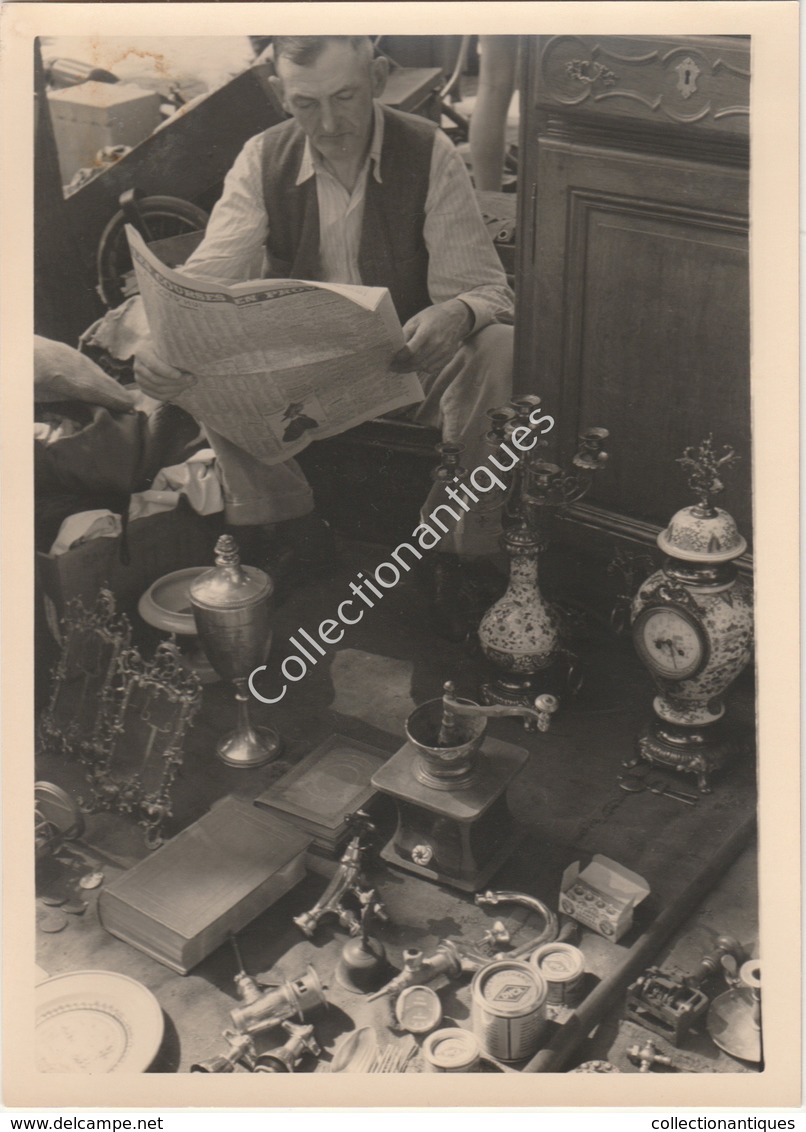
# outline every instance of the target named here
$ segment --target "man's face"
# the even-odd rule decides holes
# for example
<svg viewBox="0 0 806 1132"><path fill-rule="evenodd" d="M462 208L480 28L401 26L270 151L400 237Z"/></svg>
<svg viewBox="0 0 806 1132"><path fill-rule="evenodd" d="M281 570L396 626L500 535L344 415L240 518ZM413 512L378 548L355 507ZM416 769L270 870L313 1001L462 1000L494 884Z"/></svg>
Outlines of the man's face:
<svg viewBox="0 0 806 1132"><path fill-rule="evenodd" d="M323 157L336 163L361 160L367 151L373 131L373 99L383 91L386 79L386 61L381 59L370 61L346 42L329 42L315 61L307 66L301 66L282 56L277 63L279 80L274 80L284 108L294 117L315 148Z"/></svg>

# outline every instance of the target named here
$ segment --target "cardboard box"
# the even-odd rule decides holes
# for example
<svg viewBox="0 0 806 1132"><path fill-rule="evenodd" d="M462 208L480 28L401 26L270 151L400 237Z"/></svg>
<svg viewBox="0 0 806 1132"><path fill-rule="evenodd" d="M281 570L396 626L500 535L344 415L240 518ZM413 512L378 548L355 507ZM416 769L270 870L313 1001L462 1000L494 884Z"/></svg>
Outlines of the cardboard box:
<svg viewBox="0 0 806 1132"><path fill-rule="evenodd" d="M131 83L107 83L90 81L65 89L47 92L58 153L62 184L66 185L80 168L92 166L99 150L106 146L124 145L133 147L148 137L161 121L159 93L147 90Z"/></svg>
<svg viewBox="0 0 806 1132"><path fill-rule="evenodd" d="M594 855L589 865L581 871L578 861L569 866L563 874L559 906L560 911L614 942L620 938L632 925L634 908L649 894L650 888L645 879L604 855Z"/></svg>
<svg viewBox="0 0 806 1132"><path fill-rule="evenodd" d="M153 582L167 573L192 566L213 565L213 549L223 521L221 514L202 518L181 503L174 511L155 514L129 523L124 544L123 537L93 539L63 554L54 556L40 552L36 553L36 577L46 601L48 625L59 640L58 624L70 599L80 598L86 607L93 605L100 587L105 586L114 594L119 610L134 616L140 597Z"/></svg>

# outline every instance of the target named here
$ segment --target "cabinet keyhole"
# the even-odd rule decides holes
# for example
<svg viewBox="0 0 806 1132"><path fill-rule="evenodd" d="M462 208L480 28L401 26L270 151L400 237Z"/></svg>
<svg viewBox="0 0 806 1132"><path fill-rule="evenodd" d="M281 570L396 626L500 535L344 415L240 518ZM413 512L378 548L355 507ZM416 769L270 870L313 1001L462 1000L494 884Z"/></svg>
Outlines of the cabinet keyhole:
<svg viewBox="0 0 806 1132"><path fill-rule="evenodd" d="M691 97L697 90L697 79L701 73L700 69L692 58L689 57L682 60L676 65L675 69L678 75L677 89L682 98L687 99Z"/></svg>

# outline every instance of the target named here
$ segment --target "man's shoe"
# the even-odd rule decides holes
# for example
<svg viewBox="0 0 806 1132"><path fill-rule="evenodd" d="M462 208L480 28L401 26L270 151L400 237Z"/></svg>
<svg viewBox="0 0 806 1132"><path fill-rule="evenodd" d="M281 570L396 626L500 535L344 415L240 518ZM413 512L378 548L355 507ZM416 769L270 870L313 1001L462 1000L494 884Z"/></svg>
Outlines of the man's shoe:
<svg viewBox="0 0 806 1132"><path fill-rule="evenodd" d="M263 568L268 572L275 584L275 604L282 604L296 587L307 582L332 576L338 566L338 559L334 535L328 523L314 513L298 519L287 520L276 525L272 542L263 563Z"/></svg>
<svg viewBox="0 0 806 1132"><path fill-rule="evenodd" d="M428 583L430 608L433 629L440 637L455 643L464 643L473 636L485 612L505 591L506 581L485 564L462 560L457 555L441 553L433 556L429 563Z"/></svg>
<svg viewBox="0 0 806 1132"><path fill-rule="evenodd" d="M335 540L331 526L314 512L298 518L291 519L275 524L275 537L278 544L292 550L300 563L304 564L314 571L319 568L329 570L335 566L337 559Z"/></svg>

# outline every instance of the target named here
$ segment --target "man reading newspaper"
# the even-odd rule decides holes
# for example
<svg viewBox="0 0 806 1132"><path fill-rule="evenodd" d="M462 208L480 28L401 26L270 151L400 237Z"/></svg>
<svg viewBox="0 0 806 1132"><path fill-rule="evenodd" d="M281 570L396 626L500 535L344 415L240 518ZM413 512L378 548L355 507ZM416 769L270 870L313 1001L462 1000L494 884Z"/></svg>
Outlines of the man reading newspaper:
<svg viewBox="0 0 806 1132"><path fill-rule="evenodd" d="M386 108L377 101L385 86L389 63L374 56L367 37L276 37L274 89L291 119L247 141L228 176L203 240L182 271L187 275L230 283L256 278L279 277L388 287L402 324L405 344L393 363L403 373L417 371L425 394L413 419L442 429L443 439L464 444L463 464L471 470L486 459L487 408L507 402L512 387L512 295L483 221L464 164L447 137L430 121ZM281 538L295 542L303 559L314 560L324 552L323 525L314 517L312 492L294 460L267 467L215 431L215 421L204 421L223 476L227 521L242 527L274 528ZM500 527L496 513L472 511L442 541L434 558L433 595L440 630L458 638L467 630L461 594L469 594L465 576L496 551ZM134 373L144 392L170 402L194 381L194 376L165 363L148 344L138 354ZM424 518L444 499L437 484L423 507Z"/></svg>

